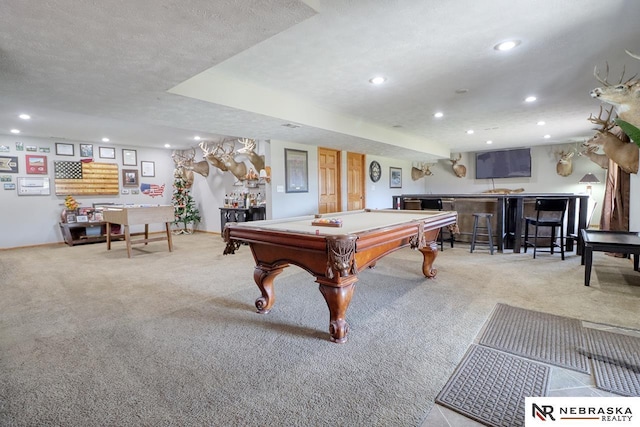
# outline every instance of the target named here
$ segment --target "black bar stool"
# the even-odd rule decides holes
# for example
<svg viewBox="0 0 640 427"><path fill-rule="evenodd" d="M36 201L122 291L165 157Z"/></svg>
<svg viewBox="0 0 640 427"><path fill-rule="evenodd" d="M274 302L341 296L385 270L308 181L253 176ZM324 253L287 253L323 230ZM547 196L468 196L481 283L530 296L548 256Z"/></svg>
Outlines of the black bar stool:
<svg viewBox="0 0 640 427"><path fill-rule="evenodd" d="M482 244L488 244L489 248L490 254L493 255L494 249L493 242L491 221L493 214L489 213L474 213L474 222L470 251L472 254L474 250L477 243ZM476 242L477 236L488 236L488 242ZM480 218L485 219L486 225L482 226L479 221ZM482 230L486 230L486 234L478 234L478 229Z"/></svg>
<svg viewBox="0 0 640 427"><path fill-rule="evenodd" d="M426 210L434 210L443 211L443 203L441 198L436 198L434 199L420 199L421 203L421 209ZM439 240L440 247L443 252L444 248L444 233L449 231L449 236L446 240L450 242L451 248L455 247L454 246L454 236L452 232L446 227L442 227L439 234Z"/></svg>

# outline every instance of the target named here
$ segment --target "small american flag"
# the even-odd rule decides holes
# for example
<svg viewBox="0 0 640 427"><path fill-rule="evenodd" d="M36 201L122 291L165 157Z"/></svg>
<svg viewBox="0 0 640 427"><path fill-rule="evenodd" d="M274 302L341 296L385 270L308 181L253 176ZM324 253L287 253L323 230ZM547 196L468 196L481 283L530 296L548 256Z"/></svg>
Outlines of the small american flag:
<svg viewBox="0 0 640 427"><path fill-rule="evenodd" d="M151 197L162 196L164 191L165 185L165 184L160 185L154 184L149 184L141 183L141 185L140 189L142 193L151 196Z"/></svg>

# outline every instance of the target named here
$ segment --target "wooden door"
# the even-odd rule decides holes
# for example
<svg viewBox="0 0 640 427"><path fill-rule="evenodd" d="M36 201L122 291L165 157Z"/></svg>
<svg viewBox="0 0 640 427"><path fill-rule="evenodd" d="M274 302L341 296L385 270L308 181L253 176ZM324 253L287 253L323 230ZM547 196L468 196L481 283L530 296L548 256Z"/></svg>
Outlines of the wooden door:
<svg viewBox="0 0 640 427"><path fill-rule="evenodd" d="M318 155L319 181L319 213L324 213L341 212L340 176L340 151L324 148L318 148Z"/></svg>
<svg viewBox="0 0 640 427"><path fill-rule="evenodd" d="M355 153L347 153L347 210L357 210L364 209L365 205L365 157L363 154Z"/></svg>

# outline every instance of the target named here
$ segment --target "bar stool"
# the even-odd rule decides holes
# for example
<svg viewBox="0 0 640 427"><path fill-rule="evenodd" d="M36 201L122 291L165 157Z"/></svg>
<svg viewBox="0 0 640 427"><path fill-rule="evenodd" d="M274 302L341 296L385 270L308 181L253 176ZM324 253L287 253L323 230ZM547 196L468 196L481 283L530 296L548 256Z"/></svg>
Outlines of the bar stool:
<svg viewBox="0 0 640 427"><path fill-rule="evenodd" d="M477 243L476 239L478 235L485 236L485 234L478 234L479 229L487 231L488 242L481 242L479 244L486 244L488 243L489 247L490 254L493 255L494 249L493 242L491 221L493 214L489 213L474 213L474 222L470 251L472 254L474 250ZM485 226L480 225L479 219L485 218Z"/></svg>

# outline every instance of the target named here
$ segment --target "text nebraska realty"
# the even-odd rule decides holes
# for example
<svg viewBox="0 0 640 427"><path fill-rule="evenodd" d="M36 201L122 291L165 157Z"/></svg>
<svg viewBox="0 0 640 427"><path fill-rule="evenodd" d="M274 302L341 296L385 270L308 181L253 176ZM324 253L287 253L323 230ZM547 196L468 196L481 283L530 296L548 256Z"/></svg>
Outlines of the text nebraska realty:
<svg viewBox="0 0 640 427"><path fill-rule="evenodd" d="M567 415L580 417L597 415L602 421L621 421L630 422L632 418L632 411L630 407L558 407L562 419L568 419Z"/></svg>

